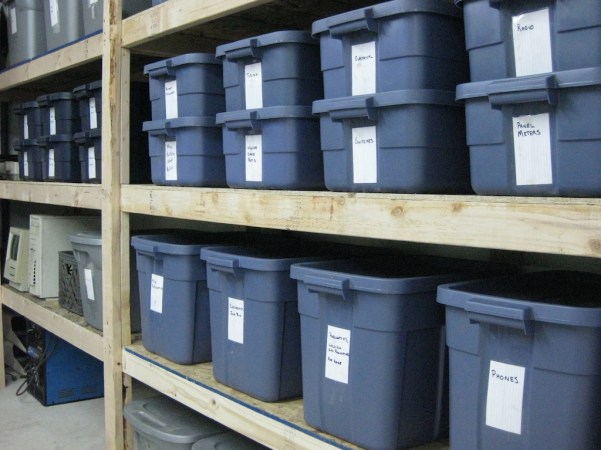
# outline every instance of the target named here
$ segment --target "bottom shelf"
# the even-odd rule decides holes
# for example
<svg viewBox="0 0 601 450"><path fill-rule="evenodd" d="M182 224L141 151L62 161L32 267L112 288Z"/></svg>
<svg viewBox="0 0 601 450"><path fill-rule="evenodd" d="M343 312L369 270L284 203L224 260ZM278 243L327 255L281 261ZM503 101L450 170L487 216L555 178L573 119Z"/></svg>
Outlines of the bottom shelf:
<svg viewBox="0 0 601 450"><path fill-rule="evenodd" d="M208 363L186 366L176 364L145 350L140 342L124 348L123 354L123 371L135 379L175 399L189 407L271 448L292 449L340 448L347 449L357 449L358 447L308 426L303 419L303 403L301 399L272 403L268 403L260 401L215 381L212 375L212 364ZM419 447L422 450L441 450L449 448L448 443L442 441Z"/></svg>

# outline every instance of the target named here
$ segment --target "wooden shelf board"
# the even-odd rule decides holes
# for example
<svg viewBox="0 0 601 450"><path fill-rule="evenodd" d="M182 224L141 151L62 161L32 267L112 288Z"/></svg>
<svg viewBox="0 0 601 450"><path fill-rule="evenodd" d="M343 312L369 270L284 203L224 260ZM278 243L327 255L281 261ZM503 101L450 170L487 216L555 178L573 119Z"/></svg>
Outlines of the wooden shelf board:
<svg viewBox="0 0 601 450"><path fill-rule="evenodd" d="M177 188L143 185L129 185L122 188L122 207L124 212L256 227L391 240L485 248L595 257L601 257L601 199L532 198L528 197L490 197L463 195L420 195L248 190L204 188Z"/></svg>
<svg viewBox="0 0 601 450"><path fill-rule="evenodd" d="M171 362L144 349L141 343L136 343L125 348L123 354L123 369L125 373L175 399L193 409L272 448L308 449L331 448L358 449L358 447L308 426L303 420L302 399L271 403L260 401L215 381L212 374L212 364L208 363L184 366ZM448 442L438 442L418 448L425 450L437 450L448 449Z"/></svg>
<svg viewBox="0 0 601 450"><path fill-rule="evenodd" d="M98 359L103 360L103 338L101 332L86 324L83 317L70 312L59 305L57 299L43 300L27 293L19 292L5 285L0 288L2 292L2 304L31 320L42 327Z"/></svg>
<svg viewBox="0 0 601 450"><path fill-rule="evenodd" d="M69 183L46 183L22 181L14 181L0 180L0 197L1 199L75 207L80 208L97 209L101 209L102 201L102 186L93 184Z"/></svg>

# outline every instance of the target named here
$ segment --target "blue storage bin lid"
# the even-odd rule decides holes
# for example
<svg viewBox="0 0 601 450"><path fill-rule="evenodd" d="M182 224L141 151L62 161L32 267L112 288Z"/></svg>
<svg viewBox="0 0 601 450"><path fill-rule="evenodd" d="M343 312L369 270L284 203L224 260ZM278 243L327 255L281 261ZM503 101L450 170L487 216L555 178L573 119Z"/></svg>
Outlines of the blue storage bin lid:
<svg viewBox="0 0 601 450"><path fill-rule="evenodd" d="M496 80L474 82L458 85L456 91L456 100L463 100L484 97L490 97L492 101L499 104L516 103L523 103L535 101L546 101L553 103L556 99L556 90L581 87L601 85L601 67L579 69Z"/></svg>
<svg viewBox="0 0 601 450"><path fill-rule="evenodd" d="M462 11L450 5L439 0L395 0L347 12L341 14L318 20L313 23L311 32L313 36L325 32L329 32L333 35L339 35L363 30L367 30L377 32L377 25L374 20L391 16L412 13L428 13L449 16L451 17L462 18Z"/></svg>
<svg viewBox="0 0 601 450"><path fill-rule="evenodd" d="M46 147L51 144L58 143L63 143L74 142L73 135L67 134L59 134L55 135L51 135L41 136L36 139L38 145Z"/></svg>
<svg viewBox="0 0 601 450"><path fill-rule="evenodd" d="M137 432L149 436L161 442L176 444L192 444L203 438L228 431L225 427L210 419L195 412L181 404L164 396L132 401L124 406L124 416Z"/></svg>
<svg viewBox="0 0 601 450"><path fill-rule="evenodd" d="M20 103L13 105L12 110L13 113L17 115L21 115L25 114L28 110L38 109L39 105L37 101L30 101L26 102Z"/></svg>
<svg viewBox="0 0 601 450"><path fill-rule="evenodd" d="M97 231L86 231L73 234L69 234L68 237L71 243L101 247L102 243L101 232Z"/></svg>
<svg viewBox="0 0 601 450"><path fill-rule="evenodd" d="M218 113L216 117L216 123L228 125L234 122L247 122L274 119L296 118L307 119L315 119L310 106L274 106L258 109L251 109L228 112Z"/></svg>
<svg viewBox="0 0 601 450"><path fill-rule="evenodd" d="M208 247L202 249L199 257L211 265L232 268L248 269L260 271L285 271L289 270L292 264L301 262L314 261L319 258L317 256L308 254L310 250L304 250L295 244L278 243L271 245L264 244L255 246Z"/></svg>
<svg viewBox="0 0 601 450"><path fill-rule="evenodd" d="M174 73L169 72L168 69L185 65L198 64L222 65L222 62L216 58L214 54L204 53L189 53L152 63L144 66L144 74L151 77L170 76L174 76Z"/></svg>
<svg viewBox="0 0 601 450"><path fill-rule="evenodd" d="M583 327L601 327L601 276L596 274L558 270L551 270L475 281L448 284L438 287L438 303L463 309L468 313L502 319L508 321L522 322L526 331L527 327L525 323L535 321Z"/></svg>
<svg viewBox="0 0 601 450"><path fill-rule="evenodd" d="M46 106L50 103L65 100L75 100L75 95L71 92L56 92L58 93L53 93L40 96L36 99L40 107L41 106Z"/></svg>
<svg viewBox="0 0 601 450"><path fill-rule="evenodd" d="M214 116L200 116L196 117L181 117L172 119L148 121L143 123L143 131L151 132L149 134L170 134L170 130L193 127L217 127L216 121Z"/></svg>
<svg viewBox="0 0 601 450"><path fill-rule="evenodd" d="M309 33L304 31L288 30L274 32L221 45L216 48L216 58L236 59L246 57L254 57L259 55L253 52L253 49L274 45L292 43L314 45L319 45L319 43L313 39Z"/></svg>
<svg viewBox="0 0 601 450"><path fill-rule="evenodd" d="M131 244L136 250L154 253L159 253L182 256L199 255L202 247L209 246L216 246L216 241L211 241L209 233L206 238L206 242L200 242L201 238L195 237L182 233L178 234L172 233L170 234L156 234L133 236L131 240ZM216 233L216 238L220 235Z"/></svg>
<svg viewBox="0 0 601 450"><path fill-rule="evenodd" d="M74 141L79 144L90 142L93 139L100 138L102 133L100 128L96 128L88 131L84 131L76 133L73 136Z"/></svg>
<svg viewBox="0 0 601 450"><path fill-rule="evenodd" d="M102 86L102 80L98 80L93 82L85 84L78 86L73 89L73 93L77 99L80 99L93 96L95 91L101 90Z"/></svg>

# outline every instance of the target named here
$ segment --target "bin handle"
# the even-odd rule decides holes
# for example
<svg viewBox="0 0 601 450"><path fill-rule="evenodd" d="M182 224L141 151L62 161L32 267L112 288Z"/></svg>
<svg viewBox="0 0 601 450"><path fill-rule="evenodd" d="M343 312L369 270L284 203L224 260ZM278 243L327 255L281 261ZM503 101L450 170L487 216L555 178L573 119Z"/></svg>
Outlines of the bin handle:
<svg viewBox="0 0 601 450"><path fill-rule="evenodd" d="M349 119L360 118L366 118L373 121L377 120L377 114L376 107L374 104L374 97L366 97L353 102L357 106L349 105L338 107L334 106L334 108L330 110L329 114L332 121L338 122Z"/></svg>
<svg viewBox="0 0 601 450"><path fill-rule="evenodd" d="M173 125L171 121L167 120L168 121L164 122L164 127L148 131L149 135L156 136L160 136L175 137L176 133L173 129Z"/></svg>
<svg viewBox="0 0 601 450"><path fill-rule="evenodd" d="M233 61L244 58L248 58L261 59L261 51L258 45L258 40L255 38L251 38L248 45L242 48L234 49L225 52L226 59L229 61Z"/></svg>
<svg viewBox="0 0 601 450"><path fill-rule="evenodd" d="M346 20L344 23L335 23L335 18L327 22L330 30L331 37L341 39L343 35L364 30L375 33L378 33L378 25L377 21L374 17L374 12L372 8L365 8L363 11L363 16L351 21Z"/></svg>
<svg viewBox="0 0 601 450"><path fill-rule="evenodd" d="M211 270L233 274L235 277L239 277L241 274L240 264L238 259L234 259L224 258L216 256L208 256L206 260L208 266Z"/></svg>
<svg viewBox="0 0 601 450"><path fill-rule="evenodd" d="M135 416L136 420L135 425L136 429L142 433L155 437L161 437L157 430L162 429L167 425L163 422L149 414L144 411L139 411Z"/></svg>
<svg viewBox="0 0 601 450"><path fill-rule="evenodd" d="M325 278L317 276L308 275L303 280L309 291L315 293L324 293L339 296L348 301L351 297L350 284L350 280L347 278L341 279Z"/></svg>
<svg viewBox="0 0 601 450"><path fill-rule="evenodd" d="M165 62L165 66L155 69L150 72L149 71L149 76L154 78L163 77L176 77L176 70L173 68L171 59Z"/></svg>
<svg viewBox="0 0 601 450"><path fill-rule="evenodd" d="M251 111L247 118L235 120L231 120L224 123L224 124L228 130L244 130L261 131L261 122L257 111Z"/></svg>
<svg viewBox="0 0 601 450"><path fill-rule="evenodd" d="M534 323L531 306L525 305L508 304L497 300L486 300L474 298L467 301L464 308L467 313L470 323L481 323L497 325L522 330L525 335L534 335Z"/></svg>
<svg viewBox="0 0 601 450"><path fill-rule="evenodd" d="M550 105L557 105L558 101L558 87L556 79L554 75L541 75L543 76L529 77L522 79L511 79L496 81L489 84L486 88L486 93L493 108L499 108L504 105L518 104L538 102L546 102Z"/></svg>

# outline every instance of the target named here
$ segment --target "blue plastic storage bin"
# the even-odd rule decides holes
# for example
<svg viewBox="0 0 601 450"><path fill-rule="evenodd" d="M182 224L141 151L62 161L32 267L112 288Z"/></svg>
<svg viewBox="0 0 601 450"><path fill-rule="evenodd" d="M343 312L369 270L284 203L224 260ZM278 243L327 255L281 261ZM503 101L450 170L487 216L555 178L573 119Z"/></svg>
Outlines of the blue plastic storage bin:
<svg viewBox="0 0 601 450"><path fill-rule="evenodd" d="M81 182L81 175L78 146L71 135L60 134L51 136L41 136L36 140L40 149L42 164L42 181L70 182L74 183Z"/></svg>
<svg viewBox="0 0 601 450"><path fill-rule="evenodd" d="M300 333L300 318L298 313L296 283L290 279L290 264L316 259L307 254L310 250L282 244L212 249L203 247L200 257L207 263L207 278L210 300L212 353L213 357L213 374L216 380L261 400L271 402L299 396L302 392Z"/></svg>
<svg viewBox="0 0 601 450"><path fill-rule="evenodd" d="M532 76L464 84L457 87L457 98L466 102L467 142L470 148L471 180L475 193L486 195L517 195L585 197L601 195L601 180L598 169L601 165L601 128L597 125L601 119L601 68L591 68Z"/></svg>
<svg viewBox="0 0 601 450"><path fill-rule="evenodd" d="M42 136L72 134L81 131L81 126L79 112L79 104L74 95L70 92L60 92L41 96L37 98L38 105L41 109L42 113Z"/></svg>
<svg viewBox="0 0 601 450"><path fill-rule="evenodd" d="M132 245L136 252L136 266L138 272L143 346L148 350L179 364L192 364L211 361L211 335L206 265L199 257L201 248L208 245L215 246L226 239L223 235L210 233L202 236L191 237L183 233L171 234L132 236Z"/></svg>
<svg viewBox="0 0 601 450"><path fill-rule="evenodd" d="M482 263L429 257L380 255L368 257L292 265L291 278L298 280L298 304L301 320L304 420L312 426L366 448L385 449L413 447L431 441L446 433L445 375L444 310L436 302L436 289L439 284L472 278L501 269Z"/></svg>
<svg viewBox="0 0 601 450"><path fill-rule="evenodd" d="M35 139L31 139L27 140L21 140L14 142L13 147L18 152L19 172L19 176L20 180L31 181L43 181L42 168L42 163L41 150Z"/></svg>
<svg viewBox="0 0 601 450"><path fill-rule="evenodd" d="M143 72L149 76L149 86L152 114L152 121L192 116L211 116L225 110L224 91L222 81L222 63L213 54L199 53L190 53L153 63L145 66Z"/></svg>
<svg viewBox="0 0 601 450"><path fill-rule="evenodd" d="M226 112L248 109L255 109L274 106L311 105L312 101L323 97L322 78L319 65L319 45L308 33L303 31L279 31L218 46L216 50L217 58L223 59L223 82L226 98Z"/></svg>
<svg viewBox="0 0 601 450"><path fill-rule="evenodd" d="M404 90L318 101L313 104L313 111L320 115L325 184L328 189L334 191L429 193L459 193L469 191L469 156L465 140L464 109L455 102L452 92L428 90Z"/></svg>
<svg viewBox="0 0 601 450"><path fill-rule="evenodd" d="M12 112L17 116L19 131L19 139L24 140L35 139L42 135L42 112L37 102L35 101L31 101L29 102L20 103L13 106Z"/></svg>
<svg viewBox="0 0 601 450"><path fill-rule="evenodd" d="M459 449L477 448L496 449L596 449L601 447L601 408L601 352L601 302L599 298L601 279L599 275L559 271L547 271L491 280L440 286L437 301L446 305L447 343L449 347L450 375L451 447Z"/></svg>
<svg viewBox="0 0 601 450"><path fill-rule="evenodd" d="M99 127L90 131L83 131L74 135L74 140L78 147L81 177L82 182L87 183L100 183L102 172L102 160L101 131Z"/></svg>
<svg viewBox="0 0 601 450"><path fill-rule="evenodd" d="M601 66L601 2L594 0L515 0L508 1L492 0L454 0L458 4L463 4L465 24L466 44L469 53L471 82Z"/></svg>
<svg viewBox="0 0 601 450"><path fill-rule="evenodd" d="M81 131L87 131L94 129L101 128L102 122L102 82L101 80L78 86L73 89L74 96L79 102L79 112L81 128Z"/></svg>
<svg viewBox="0 0 601 450"><path fill-rule="evenodd" d="M323 187L323 166L319 138L319 120L311 114L311 106L278 106L254 110L244 110L217 114L217 124L223 124L223 150L225 157L227 185L234 188L278 189L318 189Z"/></svg>
<svg viewBox="0 0 601 450"><path fill-rule="evenodd" d="M226 185L225 166L225 160L222 148L222 133L220 127L216 125L214 117L181 117L176 119L160 120L144 123L143 129L149 133L149 151L151 159L151 165L152 183L160 185L191 186L211 186L218 187Z"/></svg>
<svg viewBox="0 0 601 450"><path fill-rule="evenodd" d="M321 53L321 68L323 72L325 99L408 89L430 89L453 90L457 84L468 81L468 56L465 50L462 15L460 10L439 0L395 0L367 7L316 21L312 27L312 35L320 39Z"/></svg>

